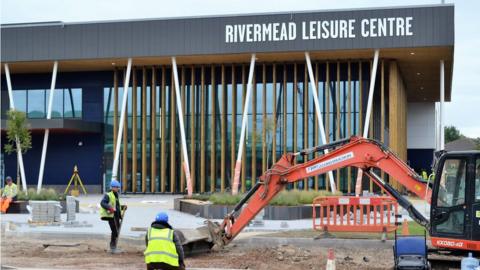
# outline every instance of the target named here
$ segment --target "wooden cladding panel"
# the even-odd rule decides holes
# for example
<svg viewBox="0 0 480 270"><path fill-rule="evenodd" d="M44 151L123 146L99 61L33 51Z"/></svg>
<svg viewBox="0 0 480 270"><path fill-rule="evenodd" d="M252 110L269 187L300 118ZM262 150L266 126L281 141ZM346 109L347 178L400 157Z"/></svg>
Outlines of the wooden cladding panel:
<svg viewBox="0 0 480 270"><path fill-rule="evenodd" d="M141 146L142 152L142 192L146 192L147 165L147 112L146 107L147 109L147 72L145 66L142 69L142 82L141 103L142 125L142 148Z"/></svg>
<svg viewBox="0 0 480 270"><path fill-rule="evenodd" d="M211 89L210 94L212 103L210 105L211 122L210 133L210 160L209 158L210 165L210 192L214 192L216 185L216 123L216 104L215 104L217 93L216 94L217 89L215 79L215 68L214 64L211 68Z"/></svg>
<svg viewBox="0 0 480 270"><path fill-rule="evenodd" d="M390 147L401 159L406 160L407 154L406 140L407 136L406 127L406 112L407 104L406 91L402 76L400 72L396 61L390 61L389 66L389 131L390 129L389 137ZM391 184L398 189L404 189L395 181Z"/></svg>
<svg viewBox="0 0 480 270"><path fill-rule="evenodd" d="M205 80L205 66L201 66L201 103L200 108L201 114L200 123L201 121L200 145L201 143L200 152L200 191L201 193L205 192L206 174L206 150L207 152L206 145L206 133L205 135L206 130L205 121L206 114L205 101L206 97Z"/></svg>
<svg viewBox="0 0 480 270"><path fill-rule="evenodd" d="M157 161L156 154L157 145L156 120L156 111L157 101L156 97L157 83L156 68L152 67L151 95L150 94L151 100L151 104L150 108L151 112L150 114L151 118L151 126L150 149L150 157L151 157L150 161L151 171L150 176L151 174L150 180L151 179L150 189L151 193L156 191L157 181L157 164L156 159Z"/></svg>
<svg viewBox="0 0 480 270"><path fill-rule="evenodd" d="M196 95L198 95L196 87L195 78L196 80L195 73L195 66L191 65L190 92L190 148L190 163L192 187L192 191L195 192L197 191L196 180L197 175L196 168L197 168L196 161L196 129L197 131L195 120L196 116L195 111L196 113L195 99Z"/></svg>
<svg viewBox="0 0 480 270"><path fill-rule="evenodd" d="M234 115L231 120L231 146L231 157L230 180L230 186L234 185L233 184L233 177L235 169L236 159L236 141L237 121L236 117L237 107L237 90L236 76L235 71L236 73L236 69L235 65L231 65L231 72L232 94L232 114Z"/></svg>
<svg viewBox="0 0 480 270"><path fill-rule="evenodd" d="M166 69L163 65L162 69L162 73L161 96L161 115L160 119L161 123L161 145L160 166L161 164L160 173L160 183L161 181L160 189L161 193L166 191L167 161L167 152L166 139L167 135L166 130L166 76Z"/></svg>
<svg viewBox="0 0 480 270"><path fill-rule="evenodd" d="M225 191L226 172L226 168L227 134L227 94L227 90L225 78L225 65L222 65L221 68L221 122L221 158L220 162L221 166L220 170L221 172L221 192Z"/></svg>

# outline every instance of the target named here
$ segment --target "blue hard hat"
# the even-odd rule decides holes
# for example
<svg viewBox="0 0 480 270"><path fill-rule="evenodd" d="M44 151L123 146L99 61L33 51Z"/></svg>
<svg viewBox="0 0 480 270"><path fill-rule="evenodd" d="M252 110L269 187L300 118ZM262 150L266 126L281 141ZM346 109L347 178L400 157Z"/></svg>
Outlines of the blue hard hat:
<svg viewBox="0 0 480 270"><path fill-rule="evenodd" d="M160 212L156 215L155 220L157 222L168 222L168 217L167 213L163 212Z"/></svg>
<svg viewBox="0 0 480 270"><path fill-rule="evenodd" d="M110 187L113 188L115 187L120 188L121 186L120 182L116 180L112 180L110 184Z"/></svg>

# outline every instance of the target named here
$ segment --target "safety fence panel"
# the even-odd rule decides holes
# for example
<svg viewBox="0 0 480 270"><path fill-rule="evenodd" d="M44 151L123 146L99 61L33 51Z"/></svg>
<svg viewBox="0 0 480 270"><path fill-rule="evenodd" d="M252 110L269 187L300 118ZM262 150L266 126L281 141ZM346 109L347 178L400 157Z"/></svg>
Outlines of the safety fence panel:
<svg viewBox="0 0 480 270"><path fill-rule="evenodd" d="M313 229L328 232L390 232L397 229L398 203L394 198L386 196L378 197L359 197L337 196L325 197L321 196L314 199L312 206L313 210Z"/></svg>

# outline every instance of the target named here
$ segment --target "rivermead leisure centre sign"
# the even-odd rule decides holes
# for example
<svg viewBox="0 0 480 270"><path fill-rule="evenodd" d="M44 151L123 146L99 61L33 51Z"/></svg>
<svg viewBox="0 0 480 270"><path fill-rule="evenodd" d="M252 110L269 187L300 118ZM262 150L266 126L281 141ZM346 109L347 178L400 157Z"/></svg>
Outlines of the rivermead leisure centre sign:
<svg viewBox="0 0 480 270"><path fill-rule="evenodd" d="M389 17L387 18L367 18L359 20L355 19L324 20L302 21L298 26L296 22L280 22L245 24L229 24L225 25L225 43L259 42L276 41L291 41L300 38L304 40L337 39L348 39L360 37L366 38L383 37L393 37L412 36L414 35L412 27L414 21L413 17Z"/></svg>

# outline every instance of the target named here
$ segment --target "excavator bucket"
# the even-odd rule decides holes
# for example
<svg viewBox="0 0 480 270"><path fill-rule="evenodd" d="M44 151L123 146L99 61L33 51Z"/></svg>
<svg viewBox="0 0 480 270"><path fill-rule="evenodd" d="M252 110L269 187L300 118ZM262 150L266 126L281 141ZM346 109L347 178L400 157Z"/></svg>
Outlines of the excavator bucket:
<svg viewBox="0 0 480 270"><path fill-rule="evenodd" d="M208 220L206 226L203 226L196 229L188 229L176 230L177 234L178 235L183 246L184 252L186 256L192 256L205 253L210 251L215 246L223 246L221 239L221 232L219 224L212 222Z"/></svg>

